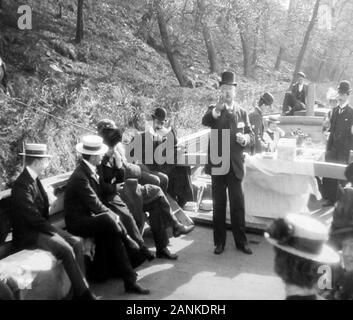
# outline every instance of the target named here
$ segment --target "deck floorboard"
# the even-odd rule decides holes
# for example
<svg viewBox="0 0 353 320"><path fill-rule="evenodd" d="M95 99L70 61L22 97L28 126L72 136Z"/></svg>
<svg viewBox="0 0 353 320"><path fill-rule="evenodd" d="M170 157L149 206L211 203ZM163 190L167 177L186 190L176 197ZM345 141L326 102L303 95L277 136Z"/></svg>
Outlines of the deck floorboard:
<svg viewBox="0 0 353 320"><path fill-rule="evenodd" d="M249 256L235 250L234 242L229 230L227 236L227 244L225 252L218 256L213 253L212 229L205 226L197 226L191 234L176 239L171 237L170 246L171 251L179 253L178 261L171 261L156 259L151 262L146 262L137 269L139 276L139 283L151 289L151 294L147 296L142 296L131 294L125 294L121 280L110 280L104 283L92 285L93 291L104 299L121 300L154 299L199 300L222 299L232 300L263 299L283 299L284 293L282 282L275 274L273 270L273 249L260 235L248 234L254 254ZM153 249L153 243L151 239L147 239L148 245Z"/></svg>

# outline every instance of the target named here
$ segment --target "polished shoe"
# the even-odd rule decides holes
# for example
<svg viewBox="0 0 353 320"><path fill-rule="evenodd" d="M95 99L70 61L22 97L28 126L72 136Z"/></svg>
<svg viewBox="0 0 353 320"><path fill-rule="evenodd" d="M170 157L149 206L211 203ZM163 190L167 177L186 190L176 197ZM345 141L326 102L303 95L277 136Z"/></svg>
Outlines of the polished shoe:
<svg viewBox="0 0 353 320"><path fill-rule="evenodd" d="M246 254L251 255L253 253L249 246L247 245L244 245L240 246L236 246L237 248L237 250L241 251Z"/></svg>
<svg viewBox="0 0 353 320"><path fill-rule="evenodd" d="M187 234L191 232L194 228L196 226L192 225L186 226L182 224L178 223L173 229L173 235L174 237L178 237L183 234Z"/></svg>
<svg viewBox="0 0 353 320"><path fill-rule="evenodd" d="M127 284L125 286L125 292L128 293L132 293L144 295L148 295L150 292L150 290L145 288L138 284L139 283L133 282L135 283Z"/></svg>
<svg viewBox="0 0 353 320"><path fill-rule="evenodd" d="M218 255L222 253L223 253L224 249L224 245L216 245L214 252L214 253Z"/></svg>
<svg viewBox="0 0 353 320"><path fill-rule="evenodd" d="M168 249L169 248L165 248L161 250L157 250L156 254L157 258L173 260L176 260L178 257L178 255L174 254L171 253Z"/></svg>
<svg viewBox="0 0 353 320"><path fill-rule="evenodd" d="M144 245L142 245L140 250L143 255L145 256L148 261L152 261L155 257L155 255Z"/></svg>
<svg viewBox="0 0 353 320"><path fill-rule="evenodd" d="M98 299L91 291L87 289L87 290L84 291L83 294L76 298L78 299L75 300L83 301L87 301L98 300Z"/></svg>

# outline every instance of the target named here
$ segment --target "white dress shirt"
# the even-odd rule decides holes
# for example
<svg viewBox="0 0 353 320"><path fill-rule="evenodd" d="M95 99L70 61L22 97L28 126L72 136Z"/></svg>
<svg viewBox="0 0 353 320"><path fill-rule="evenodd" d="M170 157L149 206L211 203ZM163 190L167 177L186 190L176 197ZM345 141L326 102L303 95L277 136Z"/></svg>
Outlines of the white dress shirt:
<svg viewBox="0 0 353 320"><path fill-rule="evenodd" d="M92 173L96 176L97 180L99 180L99 175L97 173L97 168L86 160L84 158L83 161L89 168Z"/></svg>
<svg viewBox="0 0 353 320"><path fill-rule="evenodd" d="M36 172L28 166L26 166L26 168L28 172L34 181L38 178L38 176Z"/></svg>

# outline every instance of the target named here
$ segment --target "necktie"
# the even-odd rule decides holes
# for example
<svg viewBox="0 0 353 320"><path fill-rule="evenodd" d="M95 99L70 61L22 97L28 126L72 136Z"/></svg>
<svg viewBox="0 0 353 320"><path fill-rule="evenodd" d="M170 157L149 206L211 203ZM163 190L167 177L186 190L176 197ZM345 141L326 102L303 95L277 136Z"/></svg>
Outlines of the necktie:
<svg viewBox="0 0 353 320"><path fill-rule="evenodd" d="M40 182L38 178L36 178L35 183L36 190L38 195L39 195L42 201L44 201L44 199L41 189L42 191L40 184Z"/></svg>

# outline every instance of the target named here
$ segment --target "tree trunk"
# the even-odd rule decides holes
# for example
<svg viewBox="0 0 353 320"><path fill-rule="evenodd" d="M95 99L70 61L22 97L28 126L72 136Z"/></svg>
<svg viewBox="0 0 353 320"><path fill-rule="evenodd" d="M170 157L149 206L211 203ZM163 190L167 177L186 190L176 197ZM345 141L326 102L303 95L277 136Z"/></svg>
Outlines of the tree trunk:
<svg viewBox="0 0 353 320"><path fill-rule="evenodd" d="M202 31L208 56L209 66L211 74L212 73L217 73L218 71L218 65L217 52L213 42L212 35L205 16L206 12L206 9L205 0L199 0L198 2L198 6L200 13L200 19L202 27Z"/></svg>
<svg viewBox="0 0 353 320"><path fill-rule="evenodd" d="M83 11L83 6L84 0L76 0L78 1L77 8L77 19L76 36L76 40L75 38L76 43L81 43L82 40L84 35L84 30Z"/></svg>
<svg viewBox="0 0 353 320"><path fill-rule="evenodd" d="M275 65L275 68L273 68L277 71L279 70L283 56L285 49L281 46L279 50L279 53L278 53Z"/></svg>
<svg viewBox="0 0 353 320"><path fill-rule="evenodd" d="M291 17L294 7L294 0L290 0L288 9L287 14L287 22L285 32L286 33L285 36L290 32L291 26L291 21L292 21ZM280 47L278 55L276 60L274 69L277 71L281 68L280 67L285 50L283 43L282 43Z"/></svg>
<svg viewBox="0 0 353 320"><path fill-rule="evenodd" d="M191 82L184 73L181 65L174 55L173 51L167 28L167 26L164 15L160 6L159 0L155 2L155 3L159 28L163 44L165 48L167 55L168 59L175 74L181 87L193 87Z"/></svg>
<svg viewBox="0 0 353 320"><path fill-rule="evenodd" d="M303 43L297 59L295 69L294 71L292 80L291 85L292 86L295 80L296 73L297 74L300 70L303 62L304 57L310 38L311 33L314 27L315 23L318 13L320 2L320 0L316 0L311 19L304 37Z"/></svg>
<svg viewBox="0 0 353 320"><path fill-rule="evenodd" d="M240 35L243 53L243 73L245 77L247 77L251 76L252 71L251 64L251 54L249 46L244 34L241 31Z"/></svg>
<svg viewBox="0 0 353 320"><path fill-rule="evenodd" d="M203 22L203 35L205 42L208 55L209 64L211 73L216 73L218 72L217 53L215 48L210 30L207 24Z"/></svg>

